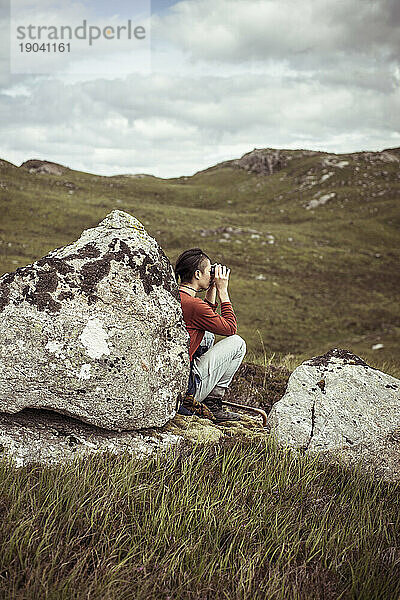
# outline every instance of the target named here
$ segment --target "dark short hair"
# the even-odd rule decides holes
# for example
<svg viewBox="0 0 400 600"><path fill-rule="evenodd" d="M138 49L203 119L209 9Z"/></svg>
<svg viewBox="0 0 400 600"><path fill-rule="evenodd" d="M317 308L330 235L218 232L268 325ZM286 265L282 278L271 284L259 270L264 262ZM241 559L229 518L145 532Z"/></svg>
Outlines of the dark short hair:
<svg viewBox="0 0 400 600"><path fill-rule="evenodd" d="M175 265L175 277L178 283L178 278L180 278L181 282L187 281L191 281L194 275L195 271L199 269L203 271L202 265L206 259L211 260L208 255L203 252L200 248L193 248L183 252L178 258Z"/></svg>

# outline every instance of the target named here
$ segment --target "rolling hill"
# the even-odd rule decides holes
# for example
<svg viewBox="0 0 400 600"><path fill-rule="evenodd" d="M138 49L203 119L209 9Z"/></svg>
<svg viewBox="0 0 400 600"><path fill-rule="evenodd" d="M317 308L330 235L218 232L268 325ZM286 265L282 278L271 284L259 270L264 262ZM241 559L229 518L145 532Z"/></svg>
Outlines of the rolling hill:
<svg viewBox="0 0 400 600"><path fill-rule="evenodd" d="M135 216L161 245L173 264L183 249L199 246L215 260L231 267L230 293L239 323L239 332L248 342L248 359L261 361L274 353L281 358L289 356L297 362L337 347L347 349L361 356L373 366L385 362L387 372L399 377L400 317L399 236L400 214L400 147L382 151L339 154L306 150L285 150L268 148L254 150L237 159L226 161L190 176L162 179L147 174L130 174L105 177L79 171L48 161L32 159L19 166L0 160L0 274L13 271L76 239L84 229L95 226L112 209L121 209Z"/></svg>

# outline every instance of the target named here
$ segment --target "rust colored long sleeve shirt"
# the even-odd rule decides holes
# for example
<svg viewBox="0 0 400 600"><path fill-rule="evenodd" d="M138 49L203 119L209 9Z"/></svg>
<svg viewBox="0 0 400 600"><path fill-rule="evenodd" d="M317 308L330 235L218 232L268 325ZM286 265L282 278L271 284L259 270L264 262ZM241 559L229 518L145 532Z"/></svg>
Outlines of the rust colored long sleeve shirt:
<svg viewBox="0 0 400 600"><path fill-rule="evenodd" d="M189 349L190 361L202 341L205 331L209 331L215 334L227 336L236 334L237 330L237 323L235 314L233 310L231 302L221 302L221 316L216 311L218 303L212 304L207 300L202 300L201 298L193 297L186 292L180 290L181 305L184 319L187 330L190 336L190 344Z"/></svg>

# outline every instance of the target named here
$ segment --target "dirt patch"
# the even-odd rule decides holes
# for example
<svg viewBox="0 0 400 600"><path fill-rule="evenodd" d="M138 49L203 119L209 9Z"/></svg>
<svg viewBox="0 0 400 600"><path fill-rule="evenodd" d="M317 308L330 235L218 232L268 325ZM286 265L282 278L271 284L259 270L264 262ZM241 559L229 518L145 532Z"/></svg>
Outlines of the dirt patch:
<svg viewBox="0 0 400 600"><path fill-rule="evenodd" d="M270 411L274 403L281 399L285 393L290 374L290 371L284 367L277 367L270 365L265 367L251 363L242 363L235 375L229 388L224 397L224 400L263 409L267 412Z"/></svg>

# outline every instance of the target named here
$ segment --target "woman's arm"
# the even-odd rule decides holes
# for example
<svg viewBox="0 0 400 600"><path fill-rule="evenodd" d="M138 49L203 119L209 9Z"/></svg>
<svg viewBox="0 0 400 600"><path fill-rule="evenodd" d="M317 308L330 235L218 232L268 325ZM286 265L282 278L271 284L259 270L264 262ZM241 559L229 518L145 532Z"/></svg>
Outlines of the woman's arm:
<svg viewBox="0 0 400 600"><path fill-rule="evenodd" d="M237 324L236 317L230 302L221 303L221 315L217 314L208 304L200 299L195 299L196 303L191 321L191 325L193 328L207 331L220 335L229 336L237 333Z"/></svg>

